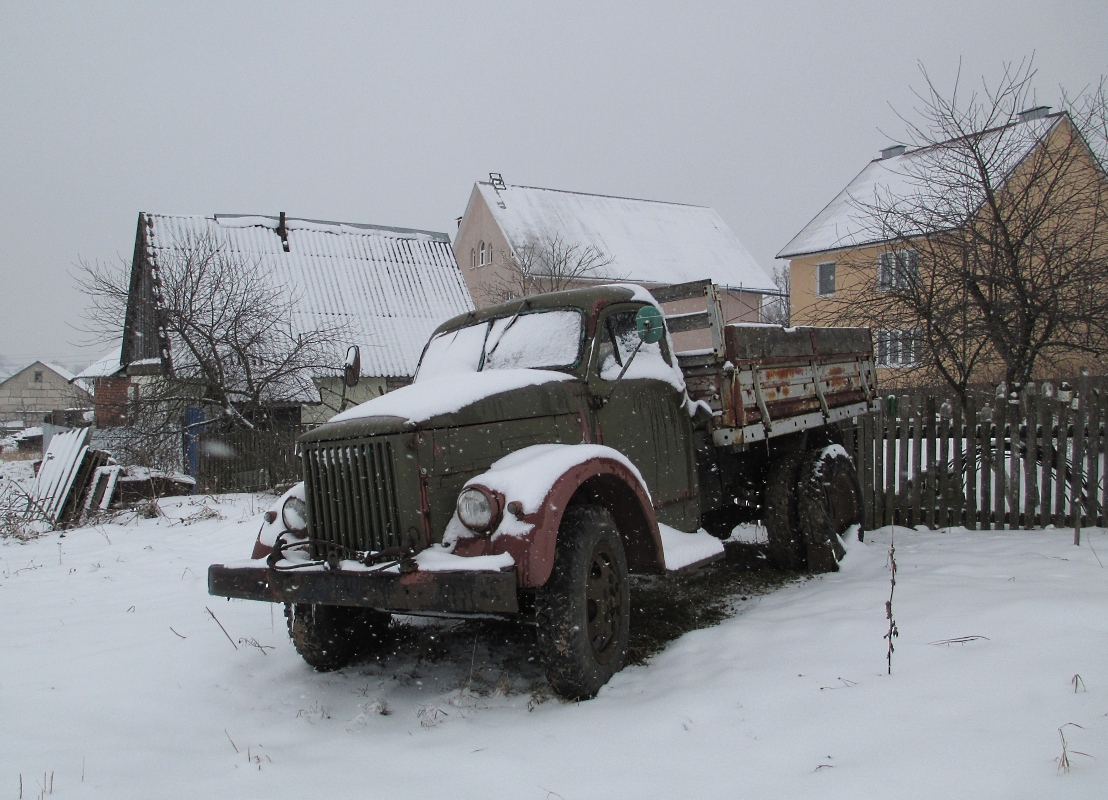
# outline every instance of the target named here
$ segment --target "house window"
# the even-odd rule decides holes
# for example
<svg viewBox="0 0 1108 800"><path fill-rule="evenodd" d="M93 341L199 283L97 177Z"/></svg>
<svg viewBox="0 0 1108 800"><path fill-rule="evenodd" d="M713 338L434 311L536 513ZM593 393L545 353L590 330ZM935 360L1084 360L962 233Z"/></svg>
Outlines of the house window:
<svg viewBox="0 0 1108 800"><path fill-rule="evenodd" d="M477 259L476 250L471 248L471 269L475 269L477 266Z"/></svg>
<svg viewBox="0 0 1108 800"><path fill-rule="evenodd" d="M875 346L875 358L877 366L884 367L904 367L917 366L921 360L922 348L921 329L894 329L892 330L878 330L874 332Z"/></svg>
<svg viewBox="0 0 1108 800"><path fill-rule="evenodd" d="M38 383L43 383L43 371L35 371L33 377L33 382Z"/></svg>
<svg viewBox="0 0 1108 800"><path fill-rule="evenodd" d="M483 266L486 262L486 245L482 240L479 245L479 265Z"/></svg>
<svg viewBox="0 0 1108 800"><path fill-rule="evenodd" d="M885 251L878 255L878 288L882 290L891 290L908 288L918 282L919 274L919 262L918 251L914 250Z"/></svg>
<svg viewBox="0 0 1108 800"><path fill-rule="evenodd" d="M827 296L834 295L835 291L836 262L821 263L816 265L817 279L817 295L822 296Z"/></svg>

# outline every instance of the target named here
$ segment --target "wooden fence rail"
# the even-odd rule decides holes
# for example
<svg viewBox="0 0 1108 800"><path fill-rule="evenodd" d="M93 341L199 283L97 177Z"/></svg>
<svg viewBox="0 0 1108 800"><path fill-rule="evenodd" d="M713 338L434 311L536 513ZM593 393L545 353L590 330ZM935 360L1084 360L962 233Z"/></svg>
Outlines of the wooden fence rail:
<svg viewBox="0 0 1108 800"><path fill-rule="evenodd" d="M890 397L882 410L861 418L857 427L847 432L847 447L855 460L866 510L866 526L871 529L891 524L934 528L960 525L972 529L1029 528L1054 526L1102 526L1108 523L1108 480L1106 458L1108 411L1105 393L1084 392L1071 402L1027 392L1024 397L984 404L971 400L965 412L957 405L924 396Z"/></svg>

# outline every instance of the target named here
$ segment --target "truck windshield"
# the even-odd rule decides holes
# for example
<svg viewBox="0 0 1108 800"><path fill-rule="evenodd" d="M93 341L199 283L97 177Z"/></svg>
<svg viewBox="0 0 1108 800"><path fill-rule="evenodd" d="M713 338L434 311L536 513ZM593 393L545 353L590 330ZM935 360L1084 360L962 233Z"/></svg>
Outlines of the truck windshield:
<svg viewBox="0 0 1108 800"><path fill-rule="evenodd" d="M583 313L575 309L554 309L514 314L439 334L430 341L421 360L415 381L454 374L494 370L528 368L561 369L573 367L578 361L583 337Z"/></svg>

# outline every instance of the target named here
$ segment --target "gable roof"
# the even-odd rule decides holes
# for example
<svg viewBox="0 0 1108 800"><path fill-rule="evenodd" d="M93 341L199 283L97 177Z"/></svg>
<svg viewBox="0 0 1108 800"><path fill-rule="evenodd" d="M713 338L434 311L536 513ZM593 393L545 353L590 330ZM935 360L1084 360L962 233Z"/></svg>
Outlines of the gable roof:
<svg viewBox="0 0 1108 800"><path fill-rule="evenodd" d="M332 326L337 318L350 325L352 341L339 343L341 352L349 343L361 346L362 375L382 377L412 376L423 348L432 331L444 320L473 308L446 234L402 228L290 218L285 218L284 239L279 230L279 217L242 215L191 216L140 214L140 240L145 226L145 257L154 269L159 259L171 255L199 237L214 236L234 253L265 272L273 284L287 288L294 300L294 327L303 331ZM133 364L140 354L125 331L122 361ZM341 353L335 371L341 370Z"/></svg>
<svg viewBox="0 0 1108 800"><path fill-rule="evenodd" d="M78 380L74 374L64 367L37 360L27 366L6 377L0 379L0 388L11 382L14 385L18 384L19 379L29 376L35 371L52 372L63 382L73 385L76 390L76 396L82 397L88 395L90 387L85 382Z"/></svg>
<svg viewBox="0 0 1108 800"><path fill-rule="evenodd" d="M755 260L714 209L706 207L514 185L495 185L479 181L476 187L513 250L545 236L558 235L568 244L592 247L614 261L596 274L597 279L668 284L708 278L727 287L777 292L772 278Z"/></svg>
<svg viewBox="0 0 1108 800"><path fill-rule="evenodd" d="M914 149L891 157L874 159L777 254L777 258L789 258L839 249L880 243L890 238L881 234L870 209L875 205L885 208L903 204L910 205L915 198L925 197L929 203L946 203L946 208L933 208L934 218L968 220L977 210L985 198L965 194L967 183L962 184L963 191L946 194L936 188L936 184L950 184L949 173L974 167L956 163L960 156L956 148L963 138ZM990 166L1002 182L1066 116L1064 112L1001 126L976 134L978 149L995 157ZM931 231L922 230L901 232L911 236Z"/></svg>

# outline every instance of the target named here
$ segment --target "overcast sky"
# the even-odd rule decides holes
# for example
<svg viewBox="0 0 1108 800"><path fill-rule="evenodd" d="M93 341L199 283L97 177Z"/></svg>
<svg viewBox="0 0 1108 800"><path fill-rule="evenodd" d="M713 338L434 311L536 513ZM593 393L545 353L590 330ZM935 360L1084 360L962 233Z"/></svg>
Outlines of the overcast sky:
<svg viewBox="0 0 1108 800"><path fill-rule="evenodd" d="M86 305L70 277L75 261L131 258L138 212L276 214L454 232L474 182L495 170L513 183L713 206L767 270L776 252L904 127L891 109L910 113L921 60L940 85L950 85L961 56L964 80L997 75L1003 63L1036 52L1038 102L1057 106L1058 85L1077 91L1108 71L1108 2L956 2L544 3L262 3L230 2L62 4L0 0L0 356L15 368L37 358L72 365L101 355L68 326Z"/></svg>

